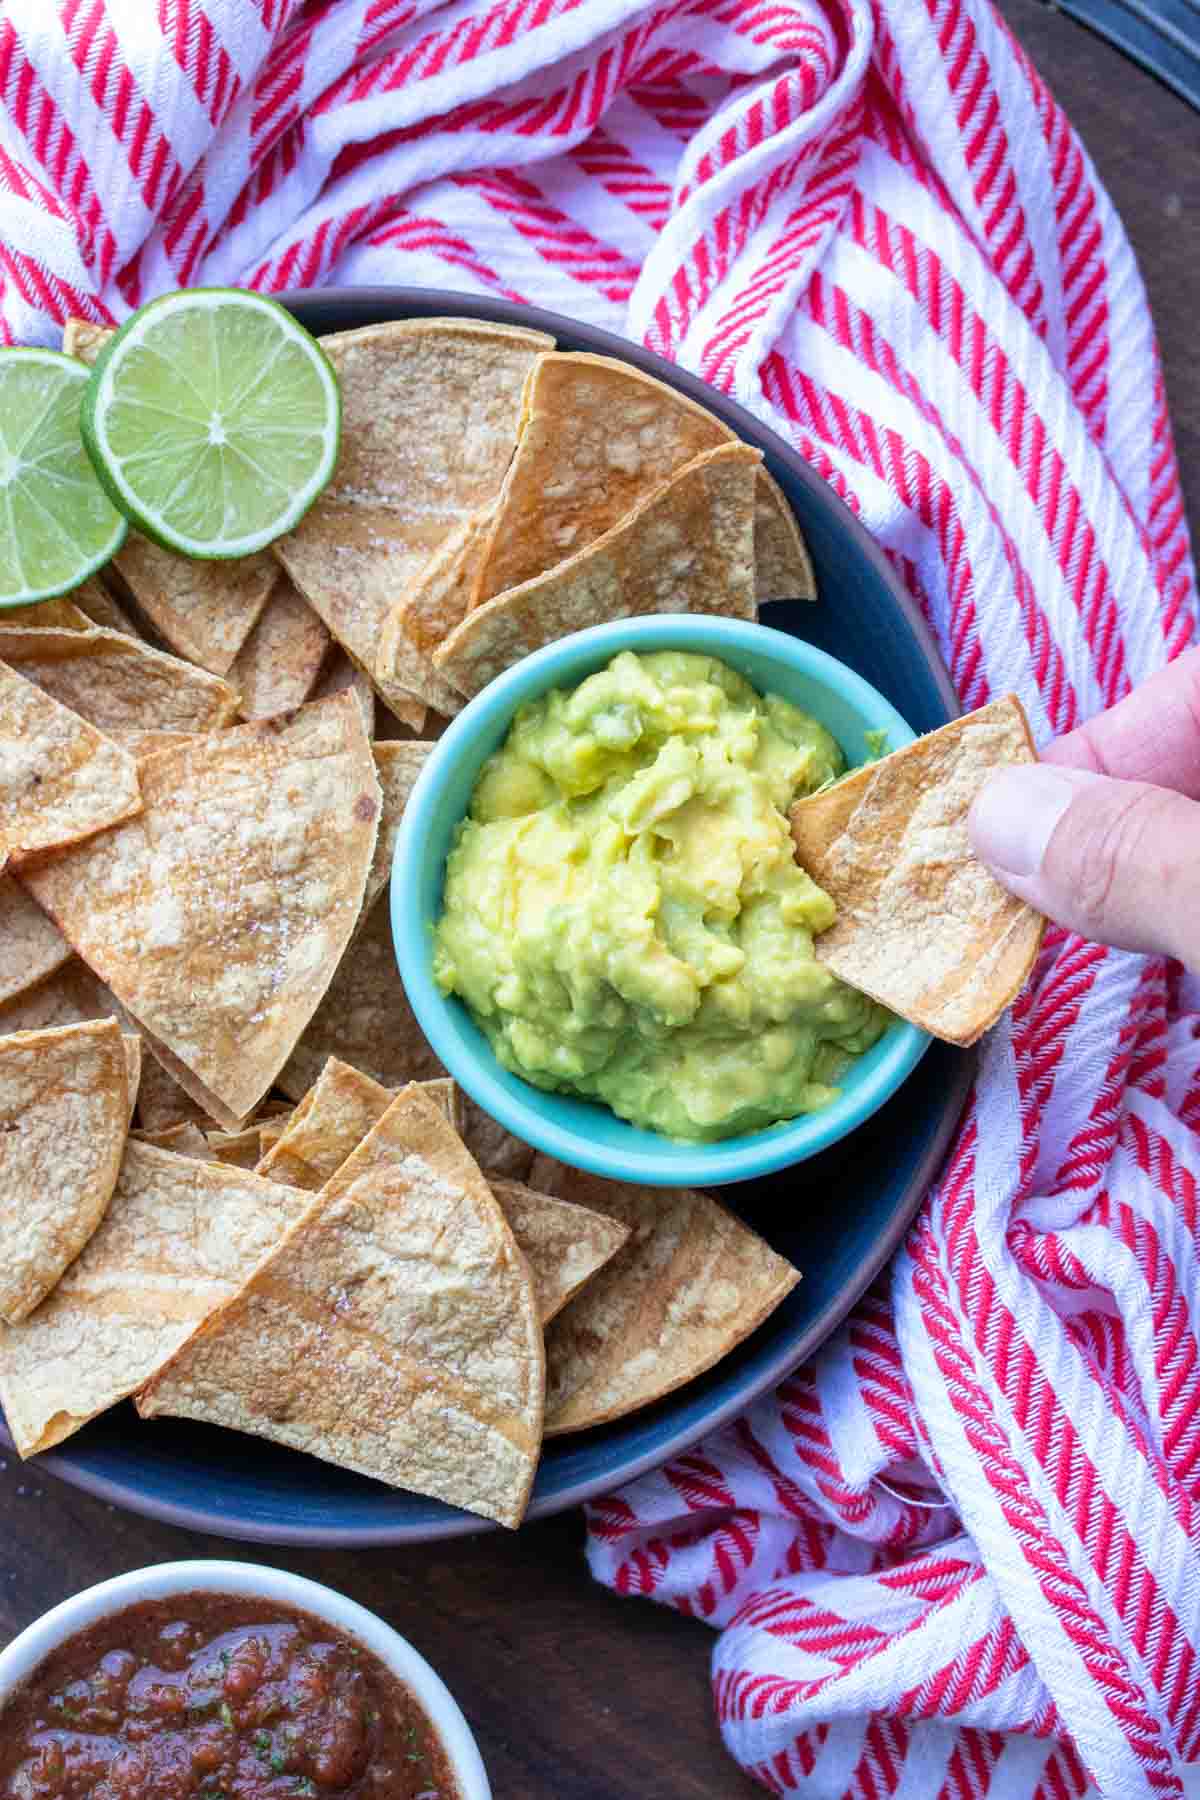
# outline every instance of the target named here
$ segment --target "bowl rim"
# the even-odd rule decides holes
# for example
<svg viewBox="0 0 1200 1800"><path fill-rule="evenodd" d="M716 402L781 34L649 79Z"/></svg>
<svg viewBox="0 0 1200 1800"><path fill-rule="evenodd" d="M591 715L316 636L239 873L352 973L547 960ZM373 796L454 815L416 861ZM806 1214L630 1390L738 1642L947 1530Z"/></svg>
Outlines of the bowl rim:
<svg viewBox="0 0 1200 1800"><path fill-rule="evenodd" d="M71 1595L30 1623L0 1653L0 1710L54 1651L83 1630L140 1602L199 1592L263 1599L310 1614L362 1643L413 1693L428 1716L446 1752L464 1800L491 1800L492 1791L476 1740L456 1700L434 1668L409 1641L377 1615L337 1590L286 1570L234 1559L200 1559L169 1562L128 1571Z"/></svg>
<svg viewBox="0 0 1200 1800"><path fill-rule="evenodd" d="M416 317L461 317L548 331L586 345L591 352L621 358L718 413L743 439L760 445L772 474L782 469L793 484L811 495L815 509L832 509L841 532L886 591L950 720L963 710L932 629L884 553L843 498L771 425L702 379L628 337L566 314L493 296L452 289L374 284L291 289L275 297L321 332L361 327L371 315L378 321ZM849 1280L791 1341L762 1358L731 1395L711 1408L703 1423L675 1422L648 1448L626 1451L602 1480L584 1475L568 1482L552 1495L534 1498L526 1516L530 1521L563 1512L659 1467L746 1410L825 1341L902 1244L919 1205L950 1148L970 1092L975 1058L971 1051L956 1057L936 1125L885 1225ZM431 1542L498 1529L485 1519L451 1515L432 1524L402 1520L388 1525L328 1525L264 1522L245 1516L232 1518L216 1503L192 1503L143 1491L136 1470L115 1475L78 1459L69 1444L38 1457L38 1468L107 1503L185 1529L251 1543L337 1549ZM12 1440L0 1418L0 1444L12 1448Z"/></svg>
<svg viewBox="0 0 1200 1800"><path fill-rule="evenodd" d="M926 1032L901 1019L887 1029L867 1070L829 1107L725 1140L687 1144L629 1125L637 1140L614 1147L546 1114L531 1087L517 1078L516 1092L497 1078L491 1051L463 1044L453 1024L462 1002L441 994L433 980L429 942L421 902L442 791L464 758L478 765L479 738L506 731L519 706L561 684L572 686L585 678L577 666L596 660L599 667L623 650L689 649L718 658L748 652L782 671L802 674L887 731L899 746L916 736L898 711L856 671L800 637L754 622L708 615L666 614L606 622L566 636L529 655L491 682L451 723L430 754L407 801L393 853L390 900L394 951L409 1003L427 1040L458 1085L502 1126L544 1154L611 1179L651 1186L715 1187L779 1173L865 1126L912 1072L932 1041Z"/></svg>

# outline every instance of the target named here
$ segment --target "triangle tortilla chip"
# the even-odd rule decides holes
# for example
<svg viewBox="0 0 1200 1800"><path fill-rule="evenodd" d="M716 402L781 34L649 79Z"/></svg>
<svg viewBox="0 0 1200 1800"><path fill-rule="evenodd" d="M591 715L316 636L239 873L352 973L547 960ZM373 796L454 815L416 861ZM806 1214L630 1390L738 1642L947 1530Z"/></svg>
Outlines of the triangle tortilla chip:
<svg viewBox="0 0 1200 1800"><path fill-rule="evenodd" d="M326 337L322 345L338 373L343 405L342 449L332 481L297 528L272 548L299 589L354 661L371 676L387 706L415 731L424 727L424 706L375 664L387 615L445 538L466 516L496 499L518 437L524 381L537 355L552 341L536 332L469 321L428 319L402 321Z"/></svg>
<svg viewBox="0 0 1200 1800"><path fill-rule="evenodd" d="M586 353L552 353L539 358L526 386L526 422L498 502L475 560L468 605L478 605L555 568L609 531L699 454L737 440L735 434L711 413L673 388L619 360ZM813 597L811 566L789 507L771 477L761 468L757 476L754 544L758 598L786 595Z"/></svg>
<svg viewBox="0 0 1200 1800"><path fill-rule="evenodd" d="M379 832L363 903L364 915L390 880L397 836L405 807L433 746L430 740L398 740L374 744L372 748L382 795L382 808Z"/></svg>
<svg viewBox="0 0 1200 1800"><path fill-rule="evenodd" d="M0 1331L0 1402L19 1454L24 1458L63 1442L93 1417L134 1393L171 1357L212 1310L231 1298L308 1203L308 1197L223 1165L129 1140L107 1214L83 1251L42 1306L19 1325Z"/></svg>
<svg viewBox="0 0 1200 1800"><path fill-rule="evenodd" d="M541 1322L544 1328L598 1271L618 1253L630 1236L630 1228L618 1219L528 1188L521 1183L488 1174L487 1181L531 1269Z"/></svg>
<svg viewBox="0 0 1200 1800"><path fill-rule="evenodd" d="M798 1271L738 1219L705 1194L611 1182L537 1156L529 1179L536 1188L588 1207L626 1225L631 1235L624 1246L557 1318L547 1334L547 1436L608 1423L664 1397L716 1364L770 1315L800 1279Z"/></svg>
<svg viewBox="0 0 1200 1800"><path fill-rule="evenodd" d="M37 984L0 1006L0 1034L38 1030L94 1019L119 1018L120 1009L109 991L73 952L64 964Z"/></svg>
<svg viewBox="0 0 1200 1800"><path fill-rule="evenodd" d="M280 573L267 603L227 673L230 685L240 694L240 713L248 721L294 710L310 698L322 669L332 640L326 627L284 574Z"/></svg>
<svg viewBox="0 0 1200 1800"><path fill-rule="evenodd" d="M142 805L135 762L130 756L75 713L43 693L39 687L0 663L0 871L10 855L74 844L140 812Z"/></svg>
<svg viewBox="0 0 1200 1800"><path fill-rule="evenodd" d="M227 1160L218 1156L197 1124L190 1122L184 1122L156 1132L139 1132L134 1134L136 1141L204 1161L218 1161Z"/></svg>
<svg viewBox="0 0 1200 1800"><path fill-rule="evenodd" d="M775 599L815 600L817 596L815 577L810 557L792 509L782 491L766 470L761 469L756 487L755 526L756 593L759 602Z"/></svg>
<svg viewBox="0 0 1200 1800"><path fill-rule="evenodd" d="M324 699L343 692L352 692L360 708L368 738L374 735L376 709L375 692L370 679L340 648L333 646L313 691L313 699ZM421 724L425 720L422 709Z"/></svg>
<svg viewBox="0 0 1200 1800"><path fill-rule="evenodd" d="M754 562L754 495L760 452L735 442L706 452L686 465L604 535L569 560L472 610L433 656L434 664L470 698L520 658L570 633L601 621L659 613L711 613L745 619L756 617Z"/></svg>
<svg viewBox="0 0 1200 1800"><path fill-rule="evenodd" d="M0 624L0 660L101 731L117 738L124 732L164 731L202 733L226 727L237 716L237 694L227 683L179 659L119 633L98 628L87 630L24 630Z"/></svg>
<svg viewBox="0 0 1200 1800"><path fill-rule="evenodd" d="M85 631L92 629L92 622L70 595L33 604L5 615L9 622L22 630L52 630Z"/></svg>
<svg viewBox="0 0 1200 1800"><path fill-rule="evenodd" d="M127 1064L119 1027L113 1019L0 1038L0 1230L5 1248L0 1271L0 1317L11 1325L26 1317L47 1296L93 1234L107 1209L120 1168L128 1121Z"/></svg>
<svg viewBox="0 0 1200 1800"><path fill-rule="evenodd" d="M227 1130L236 1130L272 1084L322 998L357 921L378 827L380 790L357 701L346 694L283 717L235 727L149 759L140 769L146 808L142 818L28 871L26 885L138 1025L160 1062Z"/></svg>
<svg viewBox="0 0 1200 1800"><path fill-rule="evenodd" d="M815 940L816 956L840 978L923 1029L954 1044L969 1045L993 1024L1024 985L1038 952L1044 922L1038 913L1003 889L971 849L966 823L971 803L990 774L1001 766L1037 759L1020 703L1011 694L849 774L830 788L797 802L790 814L798 861L836 902L838 920Z"/></svg>
<svg viewBox="0 0 1200 1800"><path fill-rule="evenodd" d="M255 1172L262 1156L259 1125L250 1125L237 1134L211 1131L206 1134L206 1142L218 1161Z"/></svg>
<svg viewBox="0 0 1200 1800"><path fill-rule="evenodd" d="M137 1112L139 1127L143 1133L154 1134L173 1129L184 1123L194 1123L202 1129L212 1125L210 1114L173 1078L152 1053L145 1057L137 1100Z"/></svg>
<svg viewBox="0 0 1200 1800"><path fill-rule="evenodd" d="M66 597L91 625L118 632L137 641L144 641L144 635L125 610L109 592L98 577L91 577ZM22 615L20 623L32 623Z"/></svg>
<svg viewBox="0 0 1200 1800"><path fill-rule="evenodd" d="M524 1514L540 1451L544 1374L542 1338L530 1272L480 1172L435 1106L411 1088L401 1094L240 1293L207 1323L146 1388L137 1403L144 1415L175 1414L239 1428L515 1527Z"/></svg>
<svg viewBox="0 0 1200 1800"><path fill-rule="evenodd" d="M397 969L390 922L389 893L386 889L359 928L323 999L277 1081L283 1092L298 1100L314 1085L329 1057L334 1056L395 1091L412 1082L444 1077L446 1072L428 1044L410 1008Z"/></svg>
<svg viewBox="0 0 1200 1800"><path fill-rule="evenodd" d="M39 983L70 960L72 950L54 923L11 876L0 876L0 1032L4 1031L2 1007L5 1003Z"/></svg>
<svg viewBox="0 0 1200 1800"><path fill-rule="evenodd" d="M432 664L432 654L471 609L471 595L491 533L494 509L488 508L468 516L445 541L415 578L386 619L380 639L375 666L381 678L402 683L440 715L451 718L461 710L465 698Z"/></svg>

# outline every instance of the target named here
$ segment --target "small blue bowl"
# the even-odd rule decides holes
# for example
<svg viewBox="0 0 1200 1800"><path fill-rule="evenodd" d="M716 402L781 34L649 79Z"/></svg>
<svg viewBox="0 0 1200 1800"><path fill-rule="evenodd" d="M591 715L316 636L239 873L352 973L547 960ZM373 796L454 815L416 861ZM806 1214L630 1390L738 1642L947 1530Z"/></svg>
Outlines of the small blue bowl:
<svg viewBox="0 0 1200 1800"><path fill-rule="evenodd" d="M931 1040L914 1026L899 1021L849 1069L838 1099L819 1112L711 1144L674 1140L627 1123L602 1105L537 1088L502 1067L460 999L441 994L432 977L432 934L441 909L446 857L485 760L502 744L517 708L555 687L574 687L622 651L684 650L713 655L736 669L760 692L778 694L812 714L834 735L852 766L869 758L868 732L883 731L891 749L912 741L914 733L887 700L852 670L803 640L762 625L707 616L669 615L618 621L571 635L531 655L493 682L465 708L434 748L408 802L395 852L391 890L393 936L402 980L419 1024L448 1071L483 1109L520 1138L563 1162L619 1180L657 1186L712 1186L748 1180L800 1162L838 1141L878 1110L916 1066Z"/></svg>

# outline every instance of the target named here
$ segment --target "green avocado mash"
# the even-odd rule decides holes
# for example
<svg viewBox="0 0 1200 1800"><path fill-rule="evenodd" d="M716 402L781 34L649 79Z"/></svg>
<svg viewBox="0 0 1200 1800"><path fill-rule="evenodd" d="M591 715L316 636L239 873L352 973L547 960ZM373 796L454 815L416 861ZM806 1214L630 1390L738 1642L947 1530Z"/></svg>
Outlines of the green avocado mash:
<svg viewBox="0 0 1200 1800"><path fill-rule="evenodd" d="M813 937L834 922L835 904L794 861L786 811L794 799L834 779L845 766L837 743L815 720L782 699L762 696L728 666L703 654L624 652L573 691L555 690L518 711L504 746L485 764L448 860L443 913L435 931L435 976L443 991L461 995L504 1066L538 1086L599 1100L633 1123L679 1139L718 1139L815 1110L833 1099L849 1059L877 1041L889 1015L814 960Z"/></svg>

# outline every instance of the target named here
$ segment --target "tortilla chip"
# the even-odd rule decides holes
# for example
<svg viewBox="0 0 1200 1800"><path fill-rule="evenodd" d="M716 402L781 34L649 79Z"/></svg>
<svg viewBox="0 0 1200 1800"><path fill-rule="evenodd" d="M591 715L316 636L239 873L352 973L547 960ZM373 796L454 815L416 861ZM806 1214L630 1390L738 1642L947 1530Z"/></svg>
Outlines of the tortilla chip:
<svg viewBox="0 0 1200 1800"><path fill-rule="evenodd" d="M464 1118L460 1130L468 1149L480 1166L489 1176L496 1175L523 1183L527 1181L536 1152L533 1147L509 1132L465 1093L462 1098Z"/></svg>
<svg viewBox="0 0 1200 1800"><path fill-rule="evenodd" d="M433 747L432 742L421 740L375 743L372 748L382 795L382 808L379 832L363 903L364 915L390 880L397 836L407 801Z"/></svg>
<svg viewBox="0 0 1200 1800"><path fill-rule="evenodd" d="M363 922L331 982L327 992L277 1081L283 1092L299 1100L316 1081L331 1055L371 1076L383 1086L397 1090L409 1082L444 1077L445 1070L427 1042L409 1006L397 969L390 922L389 891L385 889Z"/></svg>
<svg viewBox="0 0 1200 1800"><path fill-rule="evenodd" d="M392 608L446 537L467 516L496 499L517 439L525 377L538 354L552 343L540 333L472 321L431 319L402 321L326 337L322 343L339 376L343 407L342 449L332 482L294 532L272 547L296 585L356 664L370 675L386 705L415 731L423 727L424 706L376 666L381 634Z"/></svg>
<svg viewBox="0 0 1200 1800"><path fill-rule="evenodd" d="M138 1132L134 1134L136 1141L204 1161L221 1161L209 1143L204 1133L196 1123L184 1122L156 1132Z"/></svg>
<svg viewBox="0 0 1200 1800"><path fill-rule="evenodd" d="M42 1030L87 1020L119 1017L119 1009L110 992L73 953L68 961L46 978L0 1006L0 1034L6 1035L19 1031Z"/></svg>
<svg viewBox="0 0 1200 1800"><path fill-rule="evenodd" d="M130 756L75 713L43 693L39 687L0 663L0 872L10 855L74 844L140 812L142 804L135 764Z"/></svg>
<svg viewBox="0 0 1200 1800"><path fill-rule="evenodd" d="M258 1127L260 1162L266 1158L284 1134L286 1127L282 1124L272 1123Z"/></svg>
<svg viewBox="0 0 1200 1800"><path fill-rule="evenodd" d="M206 1142L218 1161L255 1172L262 1154L260 1140L260 1126L253 1125L238 1133L229 1133L213 1131L206 1132Z"/></svg>
<svg viewBox="0 0 1200 1800"><path fill-rule="evenodd" d="M756 490L755 523L756 595L759 602L775 599L794 599L815 600L817 596L815 577L810 556L791 507L782 491L765 469L760 469Z"/></svg>
<svg viewBox="0 0 1200 1800"><path fill-rule="evenodd" d="M126 1126L127 1130L132 1127L141 1078L143 1062L141 1039L138 1035L122 1030L122 1045L126 1063L127 1083L127 1107Z"/></svg>
<svg viewBox="0 0 1200 1800"><path fill-rule="evenodd" d="M118 632L137 641L144 641L144 633L98 578L93 576L66 597L91 625ZM26 623L23 615L17 622Z"/></svg>
<svg viewBox="0 0 1200 1800"><path fill-rule="evenodd" d="M541 1322L544 1328L597 1272L617 1254L630 1236L630 1228L617 1219L531 1189L518 1182L488 1175L487 1180L531 1269Z"/></svg>
<svg viewBox="0 0 1200 1800"><path fill-rule="evenodd" d="M5 621L14 627L23 630L52 630L85 631L92 629L92 622L71 597L60 597L5 612Z"/></svg>
<svg viewBox="0 0 1200 1800"><path fill-rule="evenodd" d="M72 949L54 923L10 876L0 876L0 1028L2 1032L2 1004L34 986L70 960Z"/></svg>
<svg viewBox="0 0 1200 1800"><path fill-rule="evenodd" d="M237 716L237 694L227 683L183 661L116 632L95 628L88 630L23 630L0 623L0 659L49 695L106 734L147 730L201 733L222 728Z"/></svg>
<svg viewBox="0 0 1200 1800"><path fill-rule="evenodd" d="M216 676L226 673L262 611L277 577L276 567L267 551L236 559L197 560L166 549L133 531L108 567L122 580L136 603L168 645ZM91 366L114 331L70 320L64 334L64 350Z"/></svg>
<svg viewBox="0 0 1200 1800"><path fill-rule="evenodd" d="M192 1123L203 1129L213 1123L207 1111L185 1091L154 1055L145 1056L138 1096L137 1109L139 1125L143 1133L154 1134L173 1129L184 1123Z"/></svg>
<svg viewBox="0 0 1200 1800"><path fill-rule="evenodd" d="M754 561L754 495L760 452L735 442L709 451L694 459L604 535L558 567L473 609L434 655L434 664L470 698L521 657L577 630L603 621L659 613L710 613L748 619L756 617Z"/></svg>
<svg viewBox="0 0 1200 1800"><path fill-rule="evenodd" d="M318 1191L381 1119L397 1093L332 1055L314 1084L258 1167L260 1175L314 1192ZM453 1125L448 1079L435 1082L413 1084L434 1104L449 1123Z"/></svg>
<svg viewBox="0 0 1200 1800"><path fill-rule="evenodd" d="M971 849L966 823L970 805L988 777L999 767L1037 760L1021 704L1010 694L852 773L830 788L796 803L790 816L798 860L838 905L838 920L815 941L816 957L842 979L933 1035L959 1045L971 1045L996 1021L1023 986L1036 959L1044 923L1039 914L1003 889Z"/></svg>
<svg viewBox="0 0 1200 1800"><path fill-rule="evenodd" d="M139 766L151 757L168 750L178 750L196 741L203 733L150 729L114 728L111 734L134 758Z"/></svg>
<svg viewBox="0 0 1200 1800"><path fill-rule="evenodd" d="M540 1451L544 1370L542 1337L530 1273L495 1200L451 1128L427 1099L409 1088L401 1094L240 1293L204 1326L145 1389L137 1402L144 1415L176 1414L246 1430L380 1480L462 1506L514 1527L524 1514Z"/></svg>
<svg viewBox="0 0 1200 1800"><path fill-rule="evenodd" d="M313 691L314 700L324 699L346 691L352 693L360 708L368 738L374 734L376 708L375 693L370 678L336 645L331 651Z"/></svg>
<svg viewBox="0 0 1200 1800"><path fill-rule="evenodd" d="M119 1028L113 1019L0 1038L0 1227L5 1249L0 1267L0 1318L14 1325L40 1304L94 1233L108 1206L121 1164L128 1114L127 1066Z"/></svg>
<svg viewBox="0 0 1200 1800"><path fill-rule="evenodd" d="M332 642L324 624L285 575L280 572L268 601L227 673L230 684L241 696L240 711L243 718L253 720L296 709L311 697Z"/></svg>
<svg viewBox="0 0 1200 1800"><path fill-rule="evenodd" d="M407 588L386 619L380 637L375 666L382 679L401 684L439 714L451 718L461 710L465 697L432 665L432 654L470 610L472 592L491 533L494 509L489 507L468 516L457 526Z"/></svg>
<svg viewBox="0 0 1200 1800"><path fill-rule="evenodd" d="M463 1122L463 1092L448 1076L420 1082L414 1084L438 1109L461 1138Z"/></svg>
<svg viewBox="0 0 1200 1800"><path fill-rule="evenodd" d="M739 1220L705 1194L685 1189L648 1188L609 1181L538 1156L530 1176L532 1186L618 1220L632 1231L629 1240L561 1314L547 1333L547 1435L576 1431L612 1421L662 1398L711 1368L760 1325L800 1280L798 1271Z"/></svg>
<svg viewBox="0 0 1200 1800"><path fill-rule="evenodd" d="M224 1129L238 1130L290 1055L330 981L357 921L378 827L380 790L357 703L347 694L284 717L235 727L150 759L141 768L145 816L28 872L27 885L142 1030L159 1061Z"/></svg>
<svg viewBox="0 0 1200 1800"><path fill-rule="evenodd" d="M160 1368L213 1309L232 1297L309 1201L308 1197L220 1164L183 1156L129 1139L107 1214L84 1250L43 1305L20 1325L0 1331L0 1401L19 1454L24 1458L63 1442L93 1417L132 1394Z"/></svg>

